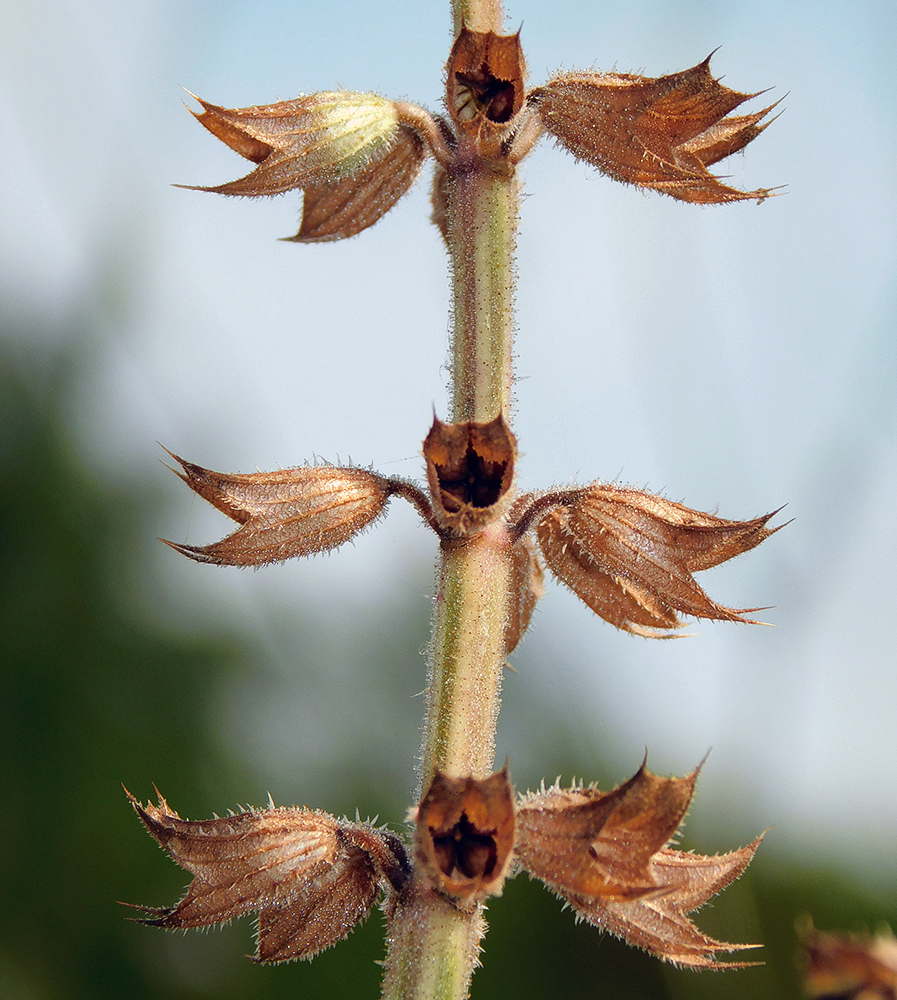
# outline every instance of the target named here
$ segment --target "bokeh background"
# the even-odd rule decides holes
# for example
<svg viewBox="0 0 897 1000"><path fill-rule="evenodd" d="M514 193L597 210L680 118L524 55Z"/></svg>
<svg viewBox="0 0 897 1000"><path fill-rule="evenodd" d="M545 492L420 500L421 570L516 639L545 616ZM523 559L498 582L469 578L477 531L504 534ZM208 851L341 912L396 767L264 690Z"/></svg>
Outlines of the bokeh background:
<svg viewBox="0 0 897 1000"><path fill-rule="evenodd" d="M6 0L0 44L0 699L0 994L19 999L376 996L383 936L379 917L310 965L253 967L250 920L211 934L167 935L132 924L116 902L173 903L188 880L144 834L123 797L121 782L145 801L156 783L180 814L194 819L266 799L379 817L400 829L415 782L435 544L407 504L337 555L253 572L196 566L157 543L157 536L204 545L230 528L161 466L159 441L198 464L225 471L282 468L319 455L414 477L433 409L445 416L448 288L445 255L429 217L427 177L374 229L342 244L305 247L275 241L298 228L299 195L255 203L174 189L170 183L219 184L248 167L191 120L180 85L226 107L268 103L321 89L371 90L438 108L450 34L447 4L130 0ZM681 845L705 853L728 850L773 826L749 874L697 917L717 937L764 942L763 969L698 975L669 968L575 922L538 884L517 878L490 907L490 932L475 997L791 998L799 994L795 920L809 913L820 927L859 930L897 919L897 684L894 671L897 309L897 12L891 2L516 2L507 4L507 29L521 27L533 84L561 68L666 73L692 66L719 45L712 67L733 88L785 96L783 116L726 169L736 187L788 186L768 203L697 208L614 184L544 141L527 162L520 234L516 409L522 488L615 478L730 517L750 517L785 504L790 525L758 550L703 577L713 598L734 606L770 605L767 628L701 623L694 637L661 644L617 633L552 583L506 678L498 751L521 789L562 774L612 786L633 773L647 748L654 772L685 774L711 749Z"/></svg>

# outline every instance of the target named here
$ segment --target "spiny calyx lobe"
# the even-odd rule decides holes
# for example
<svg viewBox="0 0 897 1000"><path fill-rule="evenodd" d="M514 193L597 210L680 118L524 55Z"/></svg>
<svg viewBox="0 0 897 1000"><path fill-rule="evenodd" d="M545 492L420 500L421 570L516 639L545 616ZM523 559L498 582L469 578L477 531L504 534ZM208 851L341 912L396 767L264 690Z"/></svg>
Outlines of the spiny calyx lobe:
<svg viewBox="0 0 897 1000"><path fill-rule="evenodd" d="M474 534L503 514L510 500L514 480L517 448L515 439L503 416L499 416L489 422L471 422L448 424L435 418L423 447L434 514L441 526L460 536Z"/></svg>
<svg viewBox="0 0 897 1000"><path fill-rule="evenodd" d="M171 930L215 925L254 911L259 914L257 962L275 962L308 959L347 936L354 926L366 918L380 892L390 895L400 891L410 876L410 866L402 842L391 833L367 823L352 822L303 808L267 808L205 821L183 821L160 794L157 805L144 805L126 793L145 827L177 863L195 876L184 897L173 908L134 907L147 913L142 922Z"/></svg>
<svg viewBox="0 0 897 1000"><path fill-rule="evenodd" d="M724 86L710 73L710 57L688 70L657 78L617 73L565 73L531 92L528 99L536 109L545 128L562 147L617 180L658 191L687 202L720 203L749 199L763 200L772 194L770 188L744 192L725 185L706 168L742 149L768 126L762 121L776 105L742 116L726 117L731 111L757 94L740 93Z"/></svg>
<svg viewBox="0 0 897 1000"><path fill-rule="evenodd" d="M257 566L334 549L358 535L383 513L394 490L389 480L369 470L325 465L309 466L276 471L271 473L223 474L206 469L168 452L184 469L178 475L191 489L240 525L235 532L219 542L200 547L168 542L171 547L197 561L219 565Z"/></svg>
<svg viewBox="0 0 897 1000"><path fill-rule="evenodd" d="M682 625L678 614L717 620L751 622L743 614L758 608L736 609L712 602L692 576L755 547L779 529L766 527L776 512L745 521L726 520L641 490L597 482L589 486L549 492L541 496L519 498L512 509L512 517L517 511L524 526L534 521L537 540L549 569L599 615L620 629L651 637L663 637Z"/></svg>
<svg viewBox="0 0 897 1000"><path fill-rule="evenodd" d="M515 811L511 784L506 768L480 781L469 776L453 778L437 771L414 816L416 824L415 841L416 861L436 890L452 900L462 909L472 909L488 895L499 895L511 860L515 836Z"/></svg>

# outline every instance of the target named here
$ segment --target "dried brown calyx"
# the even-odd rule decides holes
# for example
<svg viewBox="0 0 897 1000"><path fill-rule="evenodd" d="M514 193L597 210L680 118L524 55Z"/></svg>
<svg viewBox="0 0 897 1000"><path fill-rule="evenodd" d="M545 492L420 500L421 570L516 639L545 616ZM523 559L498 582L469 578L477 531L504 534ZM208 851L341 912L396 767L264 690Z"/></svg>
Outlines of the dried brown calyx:
<svg viewBox="0 0 897 1000"><path fill-rule="evenodd" d="M267 808L200 822L182 820L159 794L158 806L142 805L128 793L129 799L147 829L176 862L195 876L185 895L176 906L159 908L137 907L148 915L141 922L170 930L216 925L253 912L258 912L258 945L255 959L260 962L279 962L310 958L346 937L355 925L366 918L380 892L392 895L401 890L410 876L410 867L402 842L390 832L366 823L351 823L322 812L296 808Z"/></svg>
<svg viewBox="0 0 897 1000"><path fill-rule="evenodd" d="M437 773L415 812L414 852L410 860L400 839L385 829L302 808L266 808L201 822L183 821L159 795L158 806L142 805L128 796L145 827L175 861L194 876L185 896L174 907L142 908L145 923L172 930L214 925L256 911L259 915L257 962L308 959L345 937L369 913L378 896L384 896L386 913L396 912L422 885L438 893L459 910L473 913L487 897L500 895L506 877L524 869L547 885L582 918L667 961L694 967L717 968L745 963L720 963L715 953L757 946L722 943L701 933L687 916L745 871L761 840L722 856L703 856L670 849L667 845L680 826L692 798L697 772L682 778L660 778L642 765L633 777L608 793L591 786L553 787L515 798L507 767L485 779Z"/></svg>
<svg viewBox="0 0 897 1000"><path fill-rule="evenodd" d="M510 510L519 534L535 525L536 537L549 569L593 610L616 627L647 637L664 637L682 625L679 614L718 620L751 622L743 613L760 609L733 609L712 601L694 579L693 574L719 564L758 545L776 531L765 526L777 511L746 521L726 520L643 491L596 482L590 486L521 497Z"/></svg>
<svg viewBox="0 0 897 1000"><path fill-rule="evenodd" d="M528 627L537 602L544 594L544 574L534 543L530 537L524 535L513 547L509 587L508 614L505 632L505 651L508 655L514 650Z"/></svg>
<svg viewBox="0 0 897 1000"><path fill-rule="evenodd" d="M454 44L447 65L446 107L460 134L471 138L476 144L477 152L488 160L501 158L502 143L512 134L515 120L525 105L525 66L519 35L502 36L494 33L473 31L464 26Z"/></svg>
<svg viewBox="0 0 897 1000"><path fill-rule="evenodd" d="M456 903L459 908L472 909L488 895L499 895L510 863L515 839L514 805L512 789L506 768L482 781L471 777L451 778L438 771L415 813L415 853L417 862L433 888Z"/></svg>
<svg viewBox="0 0 897 1000"><path fill-rule="evenodd" d="M463 26L454 44L448 60L446 105L453 120L463 127L478 117L497 125L506 125L524 107L524 89L525 67L519 33L507 37L491 32L476 32Z"/></svg>
<svg viewBox="0 0 897 1000"><path fill-rule="evenodd" d="M682 822L693 794L697 772L684 778L661 778L648 772L643 765L634 777L609 793L603 793L593 786L562 789L557 786L521 797L517 817L516 862L567 902L580 918L670 962L693 967L714 968L752 964L720 962L715 953L759 947L721 942L702 934L687 916L744 872L761 840L723 856L704 856L668 849L667 844Z"/></svg>
<svg viewBox="0 0 897 1000"><path fill-rule="evenodd" d="M487 423L472 422L447 424L435 419L423 446L434 516L441 526L457 536L468 536L476 533L502 516L510 502L516 463L516 441L503 417L499 416Z"/></svg>
<svg viewBox="0 0 897 1000"><path fill-rule="evenodd" d="M182 467L178 475L197 493L241 525L236 532L206 547L167 542L172 548L197 561L219 565L255 566L330 550L356 537L384 513L391 497L401 496L415 506L426 524L446 542L459 545L489 529L494 544L511 550L505 651L513 651L525 631L542 590L543 570L534 541L550 571L599 615L618 628L646 637L666 638L683 625L680 616L757 623L744 615L759 608L729 608L710 599L693 576L755 547L779 529L766 527L776 512L744 521L726 520L640 490L603 483L522 495L512 502L517 442L501 416L487 423L447 424L435 419L423 446L431 499L413 482L382 476L368 469L322 465L243 475L216 473L171 454Z"/></svg>
<svg viewBox="0 0 897 1000"><path fill-rule="evenodd" d="M814 1000L893 1000L897 995L897 939L888 928L876 934L851 934L843 932L825 932L814 928L810 919L805 919L797 928L802 943L804 963L804 984L806 995Z"/></svg>
<svg viewBox="0 0 897 1000"><path fill-rule="evenodd" d="M744 192L724 185L706 168L743 148L769 125L761 123L776 104L749 115L728 117L731 111L758 94L739 93L724 86L709 72L709 57L689 70L657 78L615 73L565 73L529 94L545 128L566 149L617 180L656 190L686 202L717 203L749 199L763 200L772 194L770 188Z"/></svg>
<svg viewBox="0 0 897 1000"><path fill-rule="evenodd" d="M509 175L546 130L566 149L614 179L695 203L720 203L750 199L764 201L775 189L737 190L721 182L708 168L743 148L767 127L774 104L747 115L730 114L757 93L742 93L723 86L710 72L709 57L691 69L656 78L624 73L564 73L526 93L525 65L519 36L473 31L463 26L448 59L445 101L451 123L413 104L356 91L323 92L265 106L227 109L199 99L204 110L195 114L201 125L258 167L237 182L196 189L232 195L262 196L299 188L304 191L302 224L294 242L332 241L352 236L377 222L412 185L426 156L436 159L433 220L447 236L445 209L453 176L480 169Z"/></svg>
<svg viewBox="0 0 897 1000"><path fill-rule="evenodd" d="M383 513L390 497L396 490L390 481L368 470L325 465L294 468L270 473L220 474L188 462L169 452L184 470L178 474L189 487L218 509L242 526L220 542L200 547L170 542L165 543L193 560L220 565L256 566L333 549L358 535Z"/></svg>
<svg viewBox="0 0 897 1000"><path fill-rule="evenodd" d="M255 170L235 182L197 189L226 195L267 196L299 188L305 191L302 224L293 242L315 242L339 239L354 235L379 220L414 183L425 156L424 139L406 121L409 106L370 94L350 92L323 92L262 107L226 109L197 98L204 111L193 114L206 129L241 155L258 165Z"/></svg>

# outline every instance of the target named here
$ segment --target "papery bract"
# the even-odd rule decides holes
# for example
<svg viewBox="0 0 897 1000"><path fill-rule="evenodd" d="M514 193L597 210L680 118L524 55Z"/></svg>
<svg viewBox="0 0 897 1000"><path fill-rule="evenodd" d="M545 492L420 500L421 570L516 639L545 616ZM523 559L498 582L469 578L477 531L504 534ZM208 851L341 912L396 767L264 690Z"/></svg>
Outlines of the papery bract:
<svg viewBox="0 0 897 1000"><path fill-rule="evenodd" d="M259 913L257 961L278 962L310 958L344 938L355 925L367 917L380 891L399 892L411 873L402 843L393 834L370 825L339 820L326 813L294 808L267 808L200 822L183 821L159 794L158 806L143 806L127 793L144 826L176 862L195 876L186 894L176 906L163 908L135 907L146 912L144 923L173 930L219 924L251 912Z"/></svg>

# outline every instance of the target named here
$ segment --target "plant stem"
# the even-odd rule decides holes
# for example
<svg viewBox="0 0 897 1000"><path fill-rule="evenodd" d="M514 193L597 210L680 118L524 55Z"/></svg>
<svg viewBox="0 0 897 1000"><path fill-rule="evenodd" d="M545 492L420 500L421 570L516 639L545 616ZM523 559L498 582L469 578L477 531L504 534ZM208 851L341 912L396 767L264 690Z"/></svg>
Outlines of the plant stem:
<svg viewBox="0 0 897 1000"><path fill-rule="evenodd" d="M490 31L500 33L502 26L502 0L451 0L454 36L459 33L463 23L472 30L481 32Z"/></svg>
<svg viewBox="0 0 897 1000"><path fill-rule="evenodd" d="M510 540L505 526L499 522L471 539L442 542L427 694L427 713L422 750L419 795L429 784L436 768L450 776L487 777L493 767L511 571ZM453 422L488 422L501 413L508 419L512 379L513 269L518 203L513 168L498 172L462 146L458 152L459 170L449 169L447 228L452 265L454 316L451 393ZM471 912L462 911L430 889L417 874L388 917L388 947L383 987L383 1000L461 1000L466 997L485 927L482 904ZM500 0L454 0L453 11L456 33L464 22L472 30L501 32Z"/></svg>
<svg viewBox="0 0 897 1000"><path fill-rule="evenodd" d="M473 167L453 180L448 225L454 287L453 418L454 422L491 420L500 412L508 419L510 404L513 321L513 257L515 245L517 213L517 195L514 177L496 173L480 161L474 161Z"/></svg>

